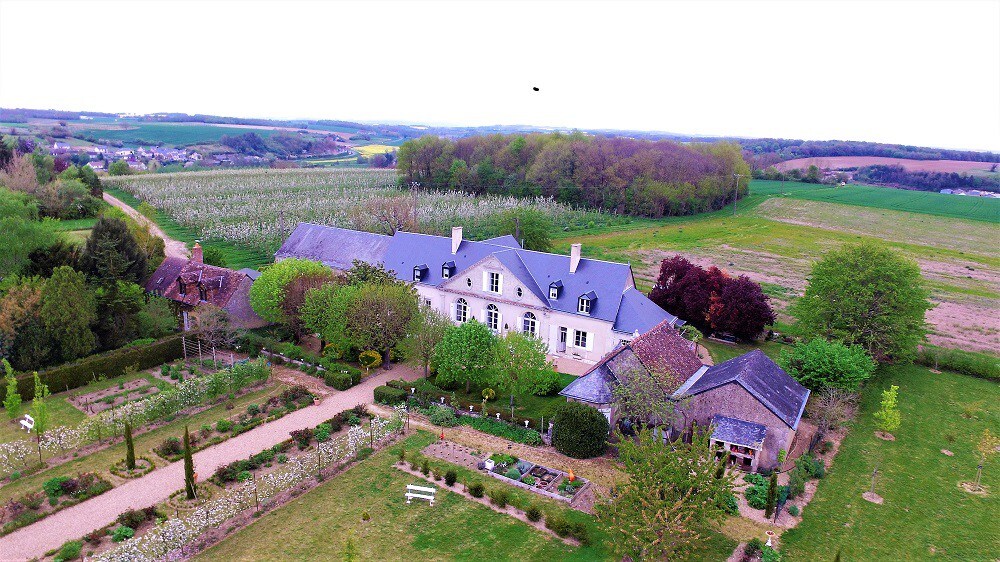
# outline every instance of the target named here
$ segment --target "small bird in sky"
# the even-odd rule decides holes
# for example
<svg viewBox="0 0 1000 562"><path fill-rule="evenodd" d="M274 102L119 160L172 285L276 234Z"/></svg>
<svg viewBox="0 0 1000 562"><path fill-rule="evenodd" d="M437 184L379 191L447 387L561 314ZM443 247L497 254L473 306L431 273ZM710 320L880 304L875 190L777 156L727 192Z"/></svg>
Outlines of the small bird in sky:
<svg viewBox="0 0 1000 562"><path fill-rule="evenodd" d="M539 90L540 89L536 86L537 87L532 87L533 91L538 92Z"/></svg>

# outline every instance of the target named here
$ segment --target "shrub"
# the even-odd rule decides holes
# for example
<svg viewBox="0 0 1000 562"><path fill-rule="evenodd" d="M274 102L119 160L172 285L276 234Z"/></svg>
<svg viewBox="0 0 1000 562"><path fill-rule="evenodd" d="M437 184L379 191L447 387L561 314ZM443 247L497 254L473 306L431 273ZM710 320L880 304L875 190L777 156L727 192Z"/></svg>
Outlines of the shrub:
<svg viewBox="0 0 1000 562"><path fill-rule="evenodd" d="M790 515L794 516L798 516L800 512L800 511L799 507L795 505L790 505L787 510Z"/></svg>
<svg viewBox="0 0 1000 562"><path fill-rule="evenodd" d="M751 539L747 544L744 549L744 554L751 557L755 556L761 553L764 544L762 540L756 537Z"/></svg>
<svg viewBox="0 0 1000 562"><path fill-rule="evenodd" d="M169 437L154 449L159 455L165 458L181 454L182 450L181 440L177 437Z"/></svg>
<svg viewBox="0 0 1000 562"><path fill-rule="evenodd" d="M735 495L730 493L723 498L721 506L724 512L730 515L738 515L738 501Z"/></svg>
<svg viewBox="0 0 1000 562"><path fill-rule="evenodd" d="M522 477L521 482L527 485L532 486L534 485L536 481L535 478L529 475L526 475Z"/></svg>
<svg viewBox="0 0 1000 562"><path fill-rule="evenodd" d="M768 484L766 483L762 485L754 485L746 489L744 493L748 503L751 508L762 510L767 507L767 496Z"/></svg>
<svg viewBox="0 0 1000 562"><path fill-rule="evenodd" d="M537 431L517 426L513 426L505 422L496 420L491 418L487 418L468 416L460 416L459 423L463 425L468 425L474 429L512 441L525 444L537 446L542 444L541 436Z"/></svg>
<svg viewBox="0 0 1000 562"><path fill-rule="evenodd" d="M147 519L146 514L143 510L138 510L130 509L118 515L117 519L118 525L133 528L137 528Z"/></svg>
<svg viewBox="0 0 1000 562"><path fill-rule="evenodd" d="M349 389L353 385L357 378L348 373L343 373L339 371L326 371L324 374L324 382L329 386L341 391Z"/></svg>
<svg viewBox="0 0 1000 562"><path fill-rule="evenodd" d="M112 533L112 540L117 543L131 538L135 535L135 531L133 528L125 526L118 526Z"/></svg>
<svg viewBox="0 0 1000 562"><path fill-rule="evenodd" d="M305 449L309 444L313 437L314 433L312 429L308 428L297 430L290 431L291 438L298 444L299 449Z"/></svg>
<svg viewBox="0 0 1000 562"><path fill-rule="evenodd" d="M63 494L63 489L62 484L70 480L70 477L55 477L43 483L43 489L48 497L52 498L56 498Z"/></svg>
<svg viewBox="0 0 1000 562"><path fill-rule="evenodd" d="M469 484L468 489L469 493L475 498L482 498L485 492L485 486L479 482Z"/></svg>
<svg viewBox="0 0 1000 562"><path fill-rule="evenodd" d="M399 389L387 386L379 386L374 389L374 398L377 403L392 405L398 404L404 402L406 399L407 393L404 389Z"/></svg>
<svg viewBox="0 0 1000 562"><path fill-rule="evenodd" d="M260 413L261 409L259 405L255 404L251 404L247 406L246 411L249 416L255 416Z"/></svg>
<svg viewBox="0 0 1000 562"><path fill-rule="evenodd" d="M501 508L505 508L510 500L509 492L506 490L501 488L497 488L490 491L489 496L491 503Z"/></svg>
<svg viewBox="0 0 1000 562"><path fill-rule="evenodd" d="M61 560L66 561L77 559L81 553L83 544L82 541L75 540L64 543L60 549L57 557Z"/></svg>
<svg viewBox="0 0 1000 562"><path fill-rule="evenodd" d="M89 544L92 545L96 545L100 543L105 536L107 536L107 532L103 529L98 529L86 534L83 539Z"/></svg>
<svg viewBox="0 0 1000 562"><path fill-rule="evenodd" d="M406 455L406 449L402 447L401 447L397 450L398 462L400 462L401 463L405 461Z"/></svg>
<svg viewBox="0 0 1000 562"><path fill-rule="evenodd" d="M819 479L825 475L825 465L821 460L817 459L811 455L807 454L796 459L795 464L796 468L802 468L810 477Z"/></svg>
<svg viewBox="0 0 1000 562"><path fill-rule="evenodd" d="M249 471L245 470L238 473L237 477L237 481L242 482L244 482L251 479L253 474Z"/></svg>
<svg viewBox="0 0 1000 562"><path fill-rule="evenodd" d="M772 548L765 545L762 550L761 562L781 562L781 557L780 553Z"/></svg>
<svg viewBox="0 0 1000 562"><path fill-rule="evenodd" d="M226 419L220 419L216 424L216 430L222 433L229 432L232 428L233 424L230 420Z"/></svg>
<svg viewBox="0 0 1000 562"><path fill-rule="evenodd" d="M360 417L356 413L351 413L347 418L346 422L350 426L356 426L360 425L361 421Z"/></svg>
<svg viewBox="0 0 1000 562"><path fill-rule="evenodd" d="M555 532L560 537L566 537L570 535L572 531L572 525L562 514L554 513L546 516L545 521L545 527Z"/></svg>
<svg viewBox="0 0 1000 562"><path fill-rule="evenodd" d="M31 510L35 510L39 509L46 496L46 495L38 492L34 492L26 495L22 498L22 502L24 506Z"/></svg>
<svg viewBox="0 0 1000 562"><path fill-rule="evenodd" d="M535 503L528 506L525 512L528 520L533 522L537 522L541 520L542 513L539 507Z"/></svg>
<svg viewBox="0 0 1000 562"><path fill-rule="evenodd" d="M605 450L609 429L609 425L605 416L594 408L577 402L564 402L558 407L554 420L555 428L553 439L553 444L557 451L571 457L578 458L588 458L600 455Z"/></svg>
<svg viewBox="0 0 1000 562"><path fill-rule="evenodd" d="M430 468L429 463L427 459L424 459L421 466L421 471L425 476L429 474Z"/></svg>
<svg viewBox="0 0 1000 562"><path fill-rule="evenodd" d="M361 447L356 454L356 460L360 461L366 459L374 453L374 449L370 447Z"/></svg>
<svg viewBox="0 0 1000 562"><path fill-rule="evenodd" d="M520 471L516 467L512 467L503 475L506 477L513 480L519 480L521 476Z"/></svg>
<svg viewBox="0 0 1000 562"><path fill-rule="evenodd" d="M326 441L330 438L332 426L328 423L321 423L316 427L315 432L315 437L317 441L322 442Z"/></svg>
<svg viewBox="0 0 1000 562"><path fill-rule="evenodd" d="M794 498L799 496L804 493L805 483L808 480L809 476L808 472L802 467L797 465L789 474L789 497Z"/></svg>
<svg viewBox="0 0 1000 562"><path fill-rule="evenodd" d="M432 424L444 427L453 427L459 424L453 410L446 406L438 405L431 408L429 419Z"/></svg>
<svg viewBox="0 0 1000 562"><path fill-rule="evenodd" d="M285 464L288 460L288 456L285 454L278 454L276 459L279 464Z"/></svg>
<svg viewBox="0 0 1000 562"><path fill-rule="evenodd" d="M457 480L457 471L449 469L445 474L445 481L446 485L450 487L454 485Z"/></svg>
<svg viewBox="0 0 1000 562"><path fill-rule="evenodd" d="M574 523L570 523L570 534L578 540L582 546L587 546L591 543L589 529L584 522L576 522Z"/></svg>

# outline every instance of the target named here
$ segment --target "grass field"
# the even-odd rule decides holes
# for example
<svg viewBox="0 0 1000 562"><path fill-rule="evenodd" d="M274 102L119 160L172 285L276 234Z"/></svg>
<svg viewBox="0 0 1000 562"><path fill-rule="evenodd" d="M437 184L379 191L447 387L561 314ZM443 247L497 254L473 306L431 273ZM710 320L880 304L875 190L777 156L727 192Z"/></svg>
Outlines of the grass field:
<svg viewBox="0 0 1000 562"><path fill-rule="evenodd" d="M868 156L837 156L833 157L820 157L800 158L781 162L775 165L776 170L783 171L794 169L805 169L812 165L816 165L821 169L843 169L876 165L894 165L901 166L909 171L950 172L966 173L976 170L989 170L996 164L989 162L984 162L953 160L922 160L903 158Z"/></svg>
<svg viewBox="0 0 1000 562"><path fill-rule="evenodd" d="M559 510L573 520L587 522L595 544L588 547L571 547L515 519L454 494L441 491L433 507L423 504L406 505L402 492L408 483L425 483L394 468L396 444L277 510L269 512L249 527L234 533L223 542L194 559L202 561L312 560L341 560L347 538L352 536L361 560L482 560L583 561L612 559L603 546L604 538L592 517L526 491L485 478L487 489L498 485L507 487L514 496L512 503L523 505L530 500L539 503L545 512ZM691 553L685 560L719 561L728 557L737 543L718 534L712 534L707 546ZM403 442L411 455L435 439L430 433L420 432ZM465 482L471 475L463 468L459 473L459 482ZM361 521L364 511L372 517L368 522Z"/></svg>
<svg viewBox="0 0 1000 562"><path fill-rule="evenodd" d="M920 197L932 200L947 196L923 192L901 192L918 198L906 203L893 202L898 190L867 187L865 193L887 193L884 205L895 204L910 211L831 202L806 196L814 190L831 189L805 184L753 181L751 188L753 195L740 203L734 217L730 209L688 217L674 217L653 221L638 221L629 225L594 229L587 234L571 232L557 234L556 251L568 252L570 242L582 242L585 256L631 263L640 289L647 290L657 275L660 261L677 253L704 265L716 265L734 274L744 274L761 283L779 311L779 321L786 326L791 320L784 311L803 292L812 263L833 248L863 240L882 241L907 256L917 260L937 306L928 313L932 343L1000 354L1000 328L993 319L1000 306L1000 259L987 241L997 239L997 223L918 212ZM960 203L988 204L1000 201L969 201L973 198L953 197ZM774 195L788 192L787 198Z"/></svg>
<svg viewBox="0 0 1000 562"><path fill-rule="evenodd" d="M150 143L161 143L178 146L218 142L223 135L237 136L252 132L264 137L274 135L277 131L266 129L258 129L234 127L223 127L201 124L165 123L130 123L128 129L86 129L80 132L86 135L96 138L122 142L127 144Z"/></svg>
<svg viewBox="0 0 1000 562"><path fill-rule="evenodd" d="M388 152L394 152L398 150L398 146L394 146L383 144L371 144L367 145L359 146L354 147L354 150L367 157L369 157Z"/></svg>
<svg viewBox="0 0 1000 562"><path fill-rule="evenodd" d="M997 383L950 373L935 374L919 366L886 367L864 390L860 414L811 503L803 511L803 523L782 535L782 550L788 562L831 560L842 549L842 560L933 560L992 561L1000 559L1000 529L996 517L1000 510L1000 460L995 456L984 468L982 482L991 487L988 497L975 496L958 487L961 482L974 480L978 456L974 448L984 429L990 428L995 434L1000 426ZM898 385L903 425L894 433L896 440L889 443L875 437L872 412L877 408L881 390L892 384ZM870 486L873 468L880 470L875 491L886 499L883 505L871 504L860 497ZM942 449L952 451L954 456L943 455Z"/></svg>
<svg viewBox="0 0 1000 562"><path fill-rule="evenodd" d="M977 220L996 224L1000 222L1000 199L947 195L934 192L918 191L859 185L851 185L839 187L792 182L756 180L751 183L751 196L758 195L769 197L783 197L899 211L905 211L936 216Z"/></svg>

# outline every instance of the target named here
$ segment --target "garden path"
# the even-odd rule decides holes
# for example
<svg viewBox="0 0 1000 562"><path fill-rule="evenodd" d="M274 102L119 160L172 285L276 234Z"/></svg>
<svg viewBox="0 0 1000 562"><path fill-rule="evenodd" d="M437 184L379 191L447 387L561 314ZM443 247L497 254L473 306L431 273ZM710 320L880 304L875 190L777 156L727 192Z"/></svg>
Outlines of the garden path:
<svg viewBox="0 0 1000 562"><path fill-rule="evenodd" d="M59 512L40 521L0 538L0 560L7 561L27 560L38 557L70 540L78 539L113 522L122 511L143 508L166 499L174 492L183 487L183 462L175 462L137 479L121 485L101 495ZM412 381L420 375L416 370L395 366L392 370L379 372L367 378L358 385L342 392L334 391L317 405L304 408L192 455L199 482L205 480L220 466L249 457L288 438L290 431L314 427L344 410L359 404L373 402L373 389L388 380L400 378Z"/></svg>
<svg viewBox="0 0 1000 562"><path fill-rule="evenodd" d="M190 252L184 243L171 238L151 220L141 214L135 209L119 199L107 193L103 193L103 199L108 203L120 209L140 224L146 226L151 234L163 239L165 246L164 250L166 257L174 257L184 259L190 258Z"/></svg>

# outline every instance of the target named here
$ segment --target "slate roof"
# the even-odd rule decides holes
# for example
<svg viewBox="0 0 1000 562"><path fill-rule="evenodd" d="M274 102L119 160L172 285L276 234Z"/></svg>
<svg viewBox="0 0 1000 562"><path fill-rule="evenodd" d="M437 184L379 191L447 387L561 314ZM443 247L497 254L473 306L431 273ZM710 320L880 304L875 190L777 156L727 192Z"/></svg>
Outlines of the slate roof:
<svg viewBox="0 0 1000 562"><path fill-rule="evenodd" d="M688 395L696 395L730 383L739 384L763 404L789 427L796 430L810 392L786 373L760 350L755 350L709 368L691 384L686 384L678 391Z"/></svg>
<svg viewBox="0 0 1000 562"><path fill-rule="evenodd" d="M664 399L682 383L704 367L688 341L681 337L667 321L662 321L652 329L628 343L618 347L606 355L583 376L573 381L558 394L597 405L613 402L613 387L625 377L636 375L654 377L663 389Z"/></svg>
<svg viewBox="0 0 1000 562"><path fill-rule="evenodd" d="M275 254L276 260L291 257L319 261L330 267L342 270L349 269L355 259L373 264L381 262L387 248L393 237L353 230L305 223L299 223Z"/></svg>
<svg viewBox="0 0 1000 562"><path fill-rule="evenodd" d="M185 259L173 257L166 257L146 282L144 288L148 292L162 296L169 286L176 281L187 262Z"/></svg>
<svg viewBox="0 0 1000 562"><path fill-rule="evenodd" d="M243 274L249 278L254 281L261 275L260 271L250 268L244 268L237 271Z"/></svg>
<svg viewBox="0 0 1000 562"><path fill-rule="evenodd" d="M589 317L613 323L614 330L627 334L643 333L665 320L675 324L683 323L657 306L635 288L629 264L582 258L574 274L569 272L570 256L523 250L513 236L507 235L483 241L462 240L456 253L452 254L452 238L448 237L397 231L393 237L301 222L274 256L278 259L293 257L316 260L338 269L349 269L355 258L372 264L381 263L386 269L394 271L399 279L412 282L414 266L427 265L428 269L421 277L420 284L436 287L449 280L442 277L442 266L450 261L456 265L449 279L463 276L462 272L490 256L495 257L533 294L550 309L577 315L577 299L584 294L593 294ZM548 286L554 282L560 282L562 286L557 299L548 299Z"/></svg>
<svg viewBox="0 0 1000 562"><path fill-rule="evenodd" d="M710 438L730 443L759 450L762 448L767 429L763 425L742 420L718 415L713 416L712 424L715 428Z"/></svg>

